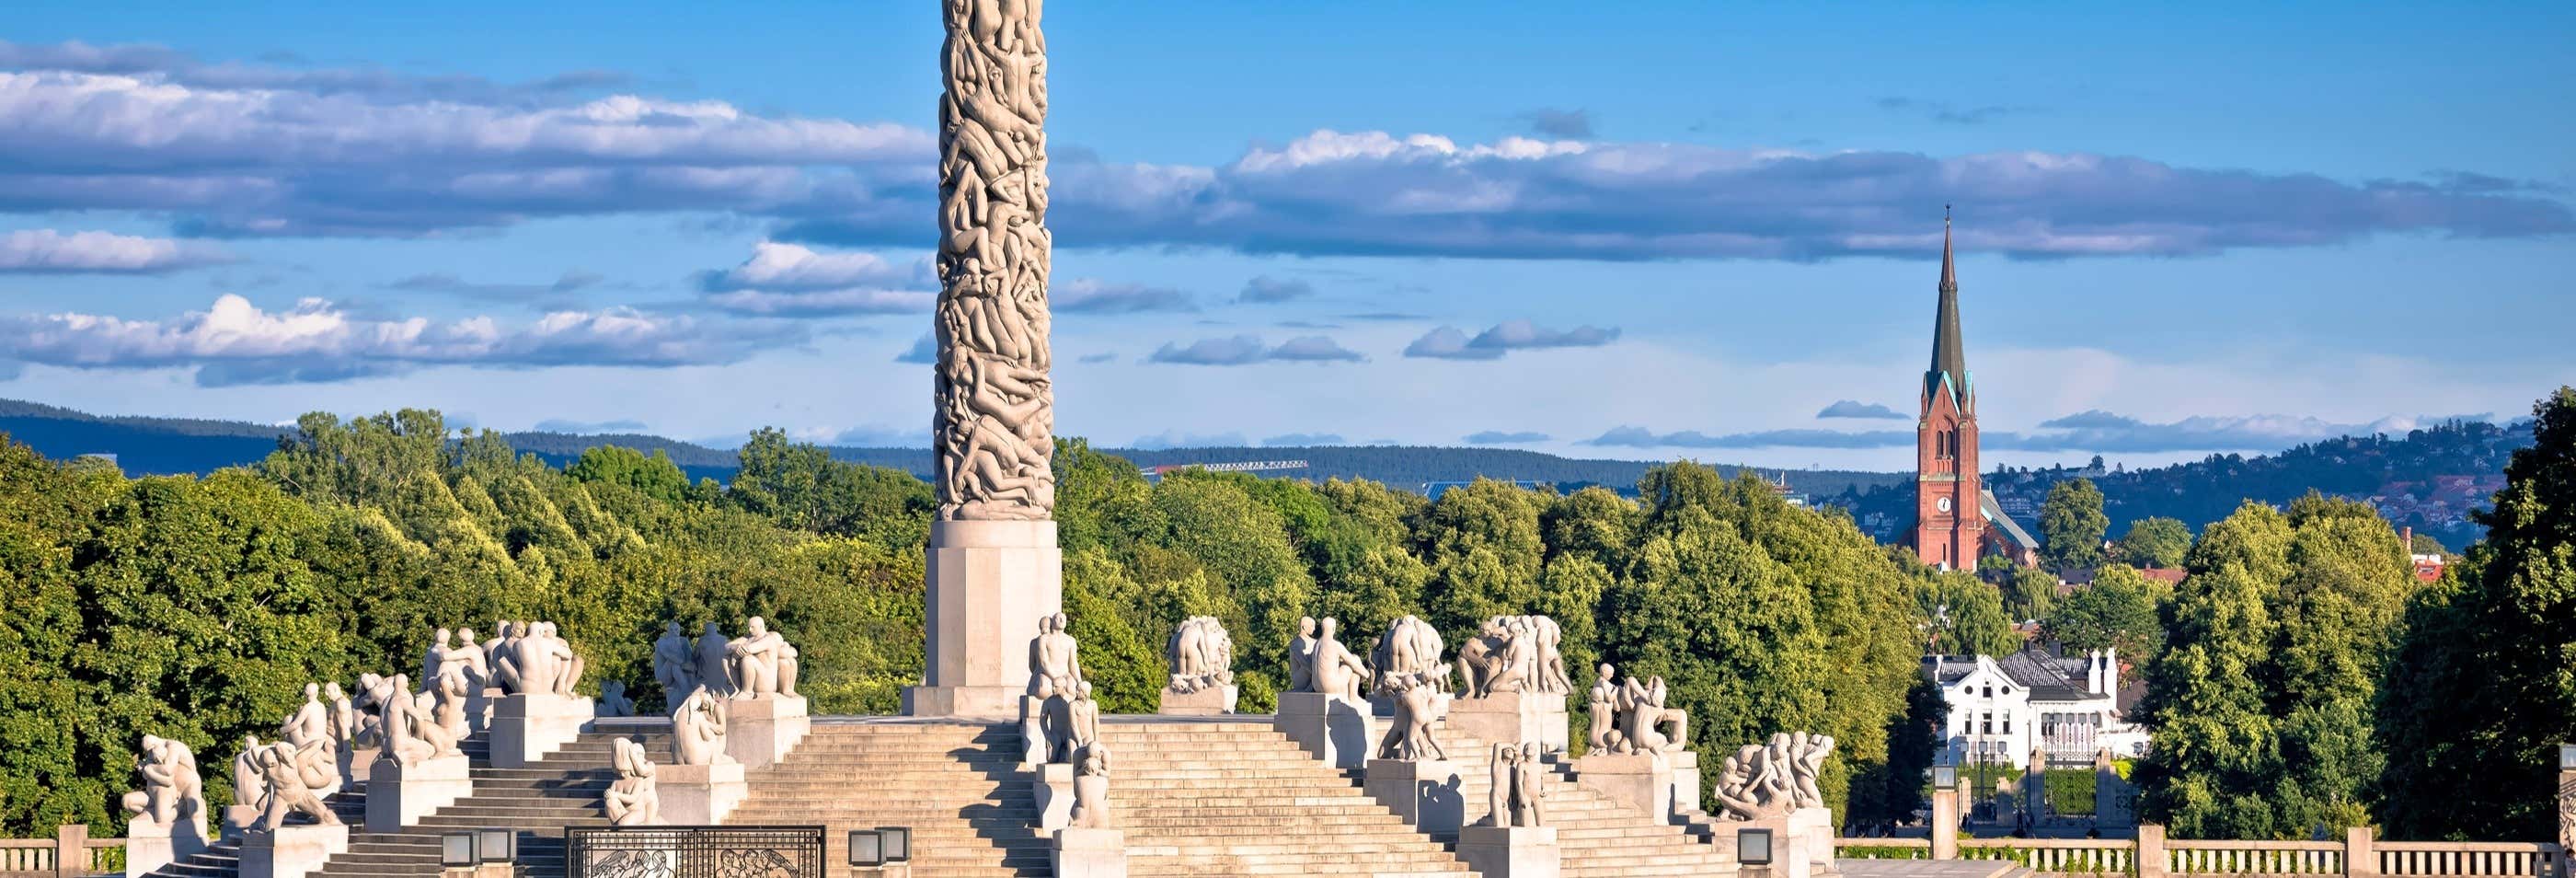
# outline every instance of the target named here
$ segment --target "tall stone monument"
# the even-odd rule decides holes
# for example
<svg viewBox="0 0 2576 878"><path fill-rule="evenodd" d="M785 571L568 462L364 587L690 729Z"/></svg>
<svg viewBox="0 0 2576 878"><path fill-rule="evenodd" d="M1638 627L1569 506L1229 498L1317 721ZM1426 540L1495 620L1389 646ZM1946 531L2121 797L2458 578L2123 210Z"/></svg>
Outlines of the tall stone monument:
<svg viewBox="0 0 2576 878"><path fill-rule="evenodd" d="M929 539L927 565L927 666L924 685L905 690L905 713L920 716L1011 716L1023 691L1026 650L1039 633L1034 622L1061 610L1061 556L1053 520L1051 360L1047 287L1051 242L1045 223L1048 181L1043 123L1047 108L1045 51L1038 0L943 0L945 28L940 128L938 273L943 287L936 309L933 441L938 508Z"/></svg>

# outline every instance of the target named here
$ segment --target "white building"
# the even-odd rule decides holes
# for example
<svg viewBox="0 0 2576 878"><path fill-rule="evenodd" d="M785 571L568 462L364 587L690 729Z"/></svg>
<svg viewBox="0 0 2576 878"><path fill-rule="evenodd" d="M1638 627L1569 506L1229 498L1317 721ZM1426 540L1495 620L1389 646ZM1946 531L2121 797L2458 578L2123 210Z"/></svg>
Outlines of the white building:
<svg viewBox="0 0 2576 878"><path fill-rule="evenodd" d="M2030 648L1998 659L1990 656L1927 656L1925 671L1940 688L1950 711L1944 733L1946 764L1991 763L2025 769L2033 750L2044 750L2052 763L2090 764L2099 749L2109 748L2116 757L2132 757L2144 754L2149 740L2143 728L2125 719L2120 697L2120 673L2114 650L2095 651L2082 658L2059 658Z"/></svg>

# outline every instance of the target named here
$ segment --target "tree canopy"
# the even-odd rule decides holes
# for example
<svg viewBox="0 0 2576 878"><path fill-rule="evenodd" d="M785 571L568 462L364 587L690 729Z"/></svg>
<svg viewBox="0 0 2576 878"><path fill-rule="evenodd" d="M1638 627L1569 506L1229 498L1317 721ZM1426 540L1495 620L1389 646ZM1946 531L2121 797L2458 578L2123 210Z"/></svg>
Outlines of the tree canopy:
<svg viewBox="0 0 2576 878"><path fill-rule="evenodd" d="M2061 482L2052 487L2042 504L2038 523L2041 543L2039 554L2044 561L2058 568L2085 568L2094 566L2102 561L2102 543L2109 525L2101 493L2090 480L2079 478Z"/></svg>

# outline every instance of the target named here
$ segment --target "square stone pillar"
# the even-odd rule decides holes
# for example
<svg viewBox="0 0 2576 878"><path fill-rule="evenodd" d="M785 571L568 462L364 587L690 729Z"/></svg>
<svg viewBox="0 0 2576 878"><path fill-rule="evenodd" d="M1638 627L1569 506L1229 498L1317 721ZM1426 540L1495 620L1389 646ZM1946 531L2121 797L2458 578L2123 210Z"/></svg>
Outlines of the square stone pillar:
<svg viewBox="0 0 2576 878"><path fill-rule="evenodd" d="M1537 741L1548 752L1566 752L1569 741L1569 721L1565 693L1511 692L1491 694L1483 698L1457 698L1449 702L1447 718L1448 728L1484 741L1518 743Z"/></svg>
<svg viewBox="0 0 2576 878"><path fill-rule="evenodd" d="M347 852L349 841L349 827L345 824L327 825L288 825L274 830L252 829L247 832L239 852L239 875L243 878L298 878L320 872L331 856Z"/></svg>
<svg viewBox="0 0 2576 878"><path fill-rule="evenodd" d="M659 817L667 825L719 825L747 796L748 789L743 765L739 763L719 763L707 765L665 764L656 766L655 786L659 799Z"/></svg>
<svg viewBox="0 0 2576 878"><path fill-rule="evenodd" d="M1961 824L1961 791L1955 788L1935 788L1931 795L1931 815L1929 831L1931 858L1935 860L1958 860L1958 835ZM2146 827L2141 827L2140 836L2143 851ZM2139 878L2155 878L2142 872Z"/></svg>
<svg viewBox="0 0 2576 878"><path fill-rule="evenodd" d="M379 758L380 748L358 748L343 746L337 750L336 757L340 774L344 782L344 788L359 787L369 780L374 762Z"/></svg>
<svg viewBox="0 0 2576 878"><path fill-rule="evenodd" d="M1128 862L1123 830L1069 827L1054 830L1050 856L1053 875L1057 878L1127 878Z"/></svg>
<svg viewBox="0 0 2576 878"><path fill-rule="evenodd" d="M1070 824L1072 807L1075 800L1073 765L1061 763L1041 763L1028 776L1033 800L1038 812L1038 829L1048 831L1066 828Z"/></svg>
<svg viewBox="0 0 2576 878"><path fill-rule="evenodd" d="M1461 829L1456 851L1458 858L1484 878L1558 878L1561 872L1562 854L1554 827L1514 827L1468 826Z"/></svg>
<svg viewBox="0 0 2576 878"><path fill-rule="evenodd" d="M1466 821L1463 782L1458 762L1443 760L1403 761L1371 758L1366 764L1364 787L1367 794L1402 817L1418 831L1438 839L1454 837Z"/></svg>
<svg viewBox="0 0 2576 878"><path fill-rule="evenodd" d="M1822 877L1842 874L1835 864L1836 851L1834 844L1837 829L1830 810L1822 806L1795 810L1788 817L1788 851L1803 860L1806 875Z"/></svg>
<svg viewBox="0 0 2576 878"><path fill-rule="evenodd" d="M2373 831L2369 826L2347 828L2345 855L2345 877L2350 878L2376 878L2382 874Z"/></svg>
<svg viewBox="0 0 2576 878"><path fill-rule="evenodd" d="M1234 713L1239 687L1231 684L1204 688L1192 693L1181 693L1167 687L1160 693L1158 714L1167 715L1211 716Z"/></svg>
<svg viewBox="0 0 2576 878"><path fill-rule="evenodd" d="M1671 785L1672 813L1676 815L1687 815L1700 810L1702 806L1702 790L1698 756L1695 751L1678 750L1663 754L1671 773Z"/></svg>
<svg viewBox="0 0 2576 878"><path fill-rule="evenodd" d="M1011 718L1029 680L1030 647L1039 634L1038 619L1062 611L1061 555L1054 521L946 521L932 521L927 547L926 664L924 685L905 689L902 700L905 715Z"/></svg>
<svg viewBox="0 0 2576 878"><path fill-rule="evenodd" d="M782 761L811 729L806 698L794 696L765 695L731 700L726 703L726 752L746 768L758 768Z"/></svg>
<svg viewBox="0 0 2576 878"><path fill-rule="evenodd" d="M1362 768L1373 751L1379 725L1367 701L1325 695L1321 693L1289 692L1277 695L1278 711L1274 718L1274 727L1311 754L1334 768Z"/></svg>
<svg viewBox="0 0 2576 878"><path fill-rule="evenodd" d="M2135 870L2136 878L2165 878L2169 873L2164 827L2156 824L2142 824L2137 827ZM1956 843L1954 839L1950 844L1955 859ZM2371 865L2375 874L2376 861L2374 856ZM2348 860L2347 869L2352 865Z"/></svg>
<svg viewBox="0 0 2576 878"><path fill-rule="evenodd" d="M1669 762L1662 754L1624 754L1594 753L1576 760L1576 779L1580 786L1597 791L1615 803L1651 816L1658 821L1668 820L1673 811L1673 776Z"/></svg>
<svg viewBox="0 0 2576 878"><path fill-rule="evenodd" d="M195 819L181 818L174 827L144 822L129 823L126 845L127 857L126 874L130 877L143 875L161 867L202 852L209 844L210 840L200 818Z"/></svg>
<svg viewBox="0 0 2576 878"><path fill-rule="evenodd" d="M85 824L63 824L57 826L54 850L54 872L57 878L79 878L93 874L93 857L87 845L89 826Z"/></svg>
<svg viewBox="0 0 2576 878"><path fill-rule="evenodd" d="M366 832L389 833L415 824L423 817L471 795L473 788L468 757L461 754L427 760L415 766L406 767L390 759L381 759L374 765L366 789Z"/></svg>
<svg viewBox="0 0 2576 878"><path fill-rule="evenodd" d="M547 693L524 693L504 697L493 705L489 740L491 766L498 768L526 768L573 741L592 724L596 712L593 699Z"/></svg>

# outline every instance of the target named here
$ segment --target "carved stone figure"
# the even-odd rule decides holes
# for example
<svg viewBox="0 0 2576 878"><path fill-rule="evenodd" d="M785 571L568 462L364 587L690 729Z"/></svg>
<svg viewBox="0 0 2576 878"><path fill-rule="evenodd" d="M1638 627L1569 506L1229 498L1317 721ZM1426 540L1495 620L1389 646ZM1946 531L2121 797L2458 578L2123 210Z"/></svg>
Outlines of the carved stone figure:
<svg viewBox="0 0 2576 878"><path fill-rule="evenodd" d="M468 721L466 714L467 682L461 669L453 669L431 682L432 690L423 694L430 697L432 717L439 729L439 734L449 740L461 741L469 734Z"/></svg>
<svg viewBox="0 0 2576 878"><path fill-rule="evenodd" d="M1619 736L1612 744L1614 751L1630 753L1657 753L1679 749L1687 744L1687 713L1667 707L1668 687L1661 676L1642 682L1632 676L1622 685L1618 698L1619 719L1617 725Z"/></svg>
<svg viewBox="0 0 2576 878"><path fill-rule="evenodd" d="M1030 694L1045 698L1072 691L1082 678L1078 654L1078 642L1067 632L1068 618L1060 612L1042 619L1040 625L1041 633L1032 641L1030 664L1032 675Z"/></svg>
<svg viewBox="0 0 2576 878"><path fill-rule="evenodd" d="M242 748L232 763L233 796L235 805L248 805L256 807L265 784L264 776L258 764L258 756L266 748L254 735L245 735Z"/></svg>
<svg viewBox="0 0 2576 878"><path fill-rule="evenodd" d="M664 633L655 643L652 658L652 666L655 679L665 695L666 703L675 703L699 684L697 665L692 642L683 631L679 621L669 621Z"/></svg>
<svg viewBox="0 0 2576 878"><path fill-rule="evenodd" d="M1301 617L1299 621L1299 634L1292 642L1289 655L1290 673L1290 685L1287 690L1293 692L1315 692L1312 678L1313 658L1318 641L1316 637L1317 623L1313 617Z"/></svg>
<svg viewBox="0 0 2576 878"><path fill-rule="evenodd" d="M1092 696L1092 684L1085 682L1077 682L1065 709L1066 723L1059 743L1060 749L1050 761L1080 765L1084 754L1099 741L1099 704Z"/></svg>
<svg viewBox="0 0 2576 878"><path fill-rule="evenodd" d="M350 699L335 681L324 683L323 699L328 711L328 731L333 740L341 747L355 746L359 723L356 711Z"/></svg>
<svg viewBox="0 0 2576 878"><path fill-rule="evenodd" d="M693 690L676 708L672 717L674 758L679 764L690 765L728 764L735 761L726 751L726 702L704 686Z"/></svg>
<svg viewBox="0 0 2576 878"><path fill-rule="evenodd" d="M460 628L456 634L460 642L453 653L460 658L469 691L479 692L491 685L492 674L487 653L483 645L475 639L475 632L470 628Z"/></svg>
<svg viewBox="0 0 2576 878"><path fill-rule="evenodd" d="M1436 692L1448 692L1451 668L1441 656L1445 644L1435 628L1417 617L1408 615L1392 621L1370 657L1375 670L1374 687L1387 687L1394 676L1416 677L1430 684Z"/></svg>
<svg viewBox="0 0 2576 878"><path fill-rule="evenodd" d="M417 703L408 691L409 680L407 675L398 674L383 683L391 691L381 696L378 702L378 729L381 740L380 760L391 760L404 767L413 767L435 754L435 743L417 738L417 724L413 721Z"/></svg>
<svg viewBox="0 0 2576 878"><path fill-rule="evenodd" d="M1462 697L1481 698L1497 693L1528 691L1544 693L1571 693L1560 650L1561 628L1547 616L1526 616L1497 616L1484 621L1477 635L1461 646L1456 665Z"/></svg>
<svg viewBox="0 0 2576 878"><path fill-rule="evenodd" d="M613 826L641 826L658 824L658 793L655 782L656 768L641 745L629 738L622 737L614 740L612 759L618 778L604 791L604 809Z"/></svg>
<svg viewBox="0 0 2576 878"><path fill-rule="evenodd" d="M779 695L796 698L797 650L780 635L768 629L763 617L754 616L747 621L748 635L728 642L727 653L737 686L734 699Z"/></svg>
<svg viewBox="0 0 2576 878"><path fill-rule="evenodd" d="M1434 709L1432 684L1415 674L1392 678L1388 682L1397 698L1395 715L1380 743L1377 758L1407 761L1448 758L1433 734Z"/></svg>
<svg viewBox="0 0 2576 878"><path fill-rule="evenodd" d="M1613 732L1619 688L1613 681L1614 669L1609 663L1601 663L1597 669L1598 679L1589 691L1589 725L1587 741L1590 750L1606 752L1608 736Z"/></svg>
<svg viewBox="0 0 2576 878"><path fill-rule="evenodd" d="M323 797L337 792L341 784L338 768L338 740L332 733L329 711L320 700L321 688L315 684L305 686L306 701L282 726L281 735L293 758L292 766L304 780L305 784Z"/></svg>
<svg viewBox="0 0 2576 878"><path fill-rule="evenodd" d="M1524 742L1519 749L1519 758L1515 761L1512 782L1513 826L1534 827L1546 825L1544 810L1544 791L1540 774L1543 765L1542 748L1538 742Z"/></svg>
<svg viewBox="0 0 2576 878"><path fill-rule="evenodd" d="M422 692L413 698L413 708L409 716L412 738L428 747L429 758L439 758L459 754L458 745L463 737L456 731L463 728L461 715L454 716L452 721L441 717L443 693ZM461 706L461 696L457 702Z"/></svg>
<svg viewBox="0 0 2576 878"><path fill-rule="evenodd" d="M1096 743L1087 748L1082 759L1075 767L1074 796L1069 826L1085 828L1114 828L1108 794L1108 785L1111 762L1109 749Z"/></svg>
<svg viewBox="0 0 2576 878"><path fill-rule="evenodd" d="M1313 651L1309 674L1314 690L1328 695L1353 699L1362 698L1362 682L1368 673L1363 663L1337 640L1337 621L1328 617L1320 621L1320 634Z"/></svg>
<svg viewBox="0 0 2576 878"><path fill-rule="evenodd" d="M517 630L510 621L505 620L496 622L494 637L481 644L486 662L492 667L487 673L487 685L498 685L497 672L498 664L507 656L515 634Z"/></svg>
<svg viewBox="0 0 2576 878"><path fill-rule="evenodd" d="M1825 803L1818 785L1824 759L1831 754L1837 743L1831 736L1800 731L1774 737L1775 747L1785 739L1791 758L1790 764L1795 795L1794 804L1798 808L1823 807Z"/></svg>
<svg viewBox="0 0 2576 878"><path fill-rule="evenodd" d="M149 823L169 830L189 821L202 828L207 807L202 788L202 781L193 752L184 742L148 734L143 736L135 767L142 780L142 788L123 795L121 803L131 822Z"/></svg>
<svg viewBox="0 0 2576 878"><path fill-rule="evenodd" d="M1824 761L1836 744L1830 736L1799 733L1777 733L1765 744L1747 745L1725 759L1714 795L1734 819L1759 819L1778 816L1797 808L1822 806L1823 800L1816 783Z"/></svg>
<svg viewBox="0 0 2576 878"><path fill-rule="evenodd" d="M559 635L556 623L544 622L540 626L552 664L551 691L555 694L568 697L575 695L575 687L586 669L586 660L575 652L567 641Z"/></svg>
<svg viewBox="0 0 2576 878"><path fill-rule="evenodd" d="M602 683L602 693L597 702L595 715L602 717L628 717L635 716L636 707L633 701L626 694L626 687L622 681L610 680Z"/></svg>
<svg viewBox="0 0 2576 878"><path fill-rule="evenodd" d="M1489 763L1488 816L1482 826L1510 826L1514 815L1513 800L1517 775L1517 763L1520 758L1519 746L1506 742L1497 742L1493 746Z"/></svg>
<svg viewBox="0 0 2576 878"><path fill-rule="evenodd" d="M1233 684L1230 637L1215 617L1199 616L1184 620L1176 629L1167 643L1167 657L1170 669L1169 691L1186 694Z"/></svg>
<svg viewBox="0 0 2576 878"><path fill-rule="evenodd" d="M353 709L357 715L357 732L353 737L353 745L359 747L384 747L387 734L382 723L386 705L393 700L408 697L406 678L398 675L394 678L387 678L371 673L361 674L358 683L359 691L353 702Z"/></svg>
<svg viewBox="0 0 2576 878"><path fill-rule="evenodd" d="M303 813L321 825L337 825L340 821L316 793L310 777L297 766L298 758L293 745L281 741L257 752L256 763L263 781L260 798L261 816L259 826L264 829L274 830L282 826L290 813Z"/></svg>
<svg viewBox="0 0 2576 878"><path fill-rule="evenodd" d="M730 643L715 622L708 621L695 644L695 668L698 684L720 697L729 697L736 690L737 681L733 680L731 664L728 660Z"/></svg>
<svg viewBox="0 0 2576 878"><path fill-rule="evenodd" d="M438 680L450 673L462 673L466 659L453 648L454 632L442 626L435 631L432 643L424 655L422 673L418 679L426 689L436 689Z"/></svg>

